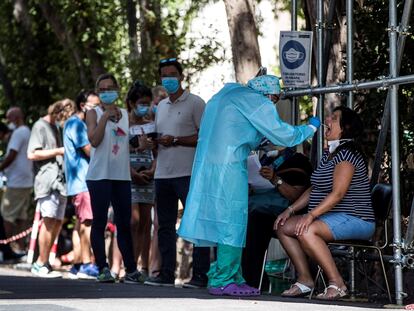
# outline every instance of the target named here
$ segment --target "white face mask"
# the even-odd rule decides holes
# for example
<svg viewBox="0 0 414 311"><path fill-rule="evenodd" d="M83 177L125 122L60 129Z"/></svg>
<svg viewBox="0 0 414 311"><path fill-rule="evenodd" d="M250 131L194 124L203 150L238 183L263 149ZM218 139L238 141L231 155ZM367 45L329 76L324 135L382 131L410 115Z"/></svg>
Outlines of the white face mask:
<svg viewBox="0 0 414 311"><path fill-rule="evenodd" d="M329 151L331 153L333 153L341 143L349 141L351 141L354 139L337 139L339 140L328 141Z"/></svg>
<svg viewBox="0 0 414 311"><path fill-rule="evenodd" d="M11 123L7 123L9 124L7 125L9 130L12 131L16 129L17 127L15 123L13 122L9 122Z"/></svg>

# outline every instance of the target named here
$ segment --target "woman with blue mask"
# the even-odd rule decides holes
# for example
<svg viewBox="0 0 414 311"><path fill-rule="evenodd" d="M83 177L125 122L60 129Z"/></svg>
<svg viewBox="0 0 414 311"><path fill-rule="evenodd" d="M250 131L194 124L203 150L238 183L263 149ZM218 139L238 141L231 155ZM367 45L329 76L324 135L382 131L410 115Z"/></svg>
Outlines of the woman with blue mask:
<svg viewBox="0 0 414 311"><path fill-rule="evenodd" d="M129 132L131 177L132 179L131 188L132 224L132 235L135 255L137 261L141 258L141 272L143 276L149 276L149 256L151 240L151 210L154 205L154 179L155 163L152 148L152 139L148 137L154 132L155 128L150 108L152 97L152 91L140 81L135 81L131 87L127 95L126 101L129 112L130 124Z"/></svg>
<svg viewBox="0 0 414 311"><path fill-rule="evenodd" d="M104 283L111 283L115 282L108 265L105 250L105 241L104 237L109 205L112 204L115 215L115 221L117 228L117 237L119 248L121 252L126 270L124 282L129 283L137 283L142 281L142 276L137 270L133 250L130 225L131 219L131 178L129 160L129 149L128 136L129 124L127 110L116 107L115 102L119 95L119 88L116 78L111 74L107 73L98 77L96 84L96 91L99 96L101 104L87 112L86 117L88 136L91 146L89 167L86 178L91 200L93 216L91 231L91 242L99 272L97 280Z"/></svg>

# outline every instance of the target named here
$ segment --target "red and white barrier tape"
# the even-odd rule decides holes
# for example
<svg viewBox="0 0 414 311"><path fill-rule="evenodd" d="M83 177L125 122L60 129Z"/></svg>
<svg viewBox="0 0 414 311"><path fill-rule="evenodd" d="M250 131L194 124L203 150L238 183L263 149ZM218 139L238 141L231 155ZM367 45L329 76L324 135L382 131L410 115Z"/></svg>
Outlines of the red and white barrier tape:
<svg viewBox="0 0 414 311"><path fill-rule="evenodd" d="M32 228L31 227L26 230L20 233L6 239L4 239L0 240L0 244L7 244L14 241L18 240L27 236L32 232Z"/></svg>

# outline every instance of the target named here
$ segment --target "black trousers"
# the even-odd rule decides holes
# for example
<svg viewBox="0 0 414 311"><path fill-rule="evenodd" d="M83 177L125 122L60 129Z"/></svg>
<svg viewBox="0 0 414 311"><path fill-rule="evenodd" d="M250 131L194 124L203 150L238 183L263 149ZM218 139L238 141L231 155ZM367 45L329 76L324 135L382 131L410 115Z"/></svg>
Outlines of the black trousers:
<svg viewBox="0 0 414 311"><path fill-rule="evenodd" d="M176 226L178 210L178 201L180 200L185 207L185 205L190 183L190 176L166 179L156 179L155 184L157 208L158 219L159 223L158 236L159 249L161 254L162 261L161 270L161 275L173 281L176 267ZM210 247L195 247L193 251L193 276L205 278L209 269L210 261Z"/></svg>
<svg viewBox="0 0 414 311"><path fill-rule="evenodd" d="M114 210L114 218L117 229L117 241L127 272L130 273L136 270L136 262L133 253L132 239L130 226L131 220L131 185L130 181L111 180L99 180L95 181L87 181L87 184L91 199L93 218L91 230L91 243L94 253L97 266L100 270L108 266L105 251L105 246L104 235L107 222L108 208L111 203Z"/></svg>
<svg viewBox="0 0 414 311"><path fill-rule="evenodd" d="M248 285L257 288L259 287L262 268L265 253L267 249L272 236L277 237L273 230L273 226L277 216L262 213L254 211L249 214L246 241L246 246L243 251L242 260L242 269L243 275ZM266 289L270 283L267 276L265 273L263 280L262 288Z"/></svg>

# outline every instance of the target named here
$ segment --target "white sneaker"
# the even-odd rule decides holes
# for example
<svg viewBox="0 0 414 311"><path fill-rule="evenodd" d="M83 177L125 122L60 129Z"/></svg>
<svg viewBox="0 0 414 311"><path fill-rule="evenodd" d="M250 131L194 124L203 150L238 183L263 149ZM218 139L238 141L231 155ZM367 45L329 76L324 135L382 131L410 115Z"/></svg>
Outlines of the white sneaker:
<svg viewBox="0 0 414 311"><path fill-rule="evenodd" d="M53 271L47 264L43 265L39 265L38 263L34 263L32 267L31 272L35 275L42 278L61 278L62 276L62 274L61 273L57 271Z"/></svg>

